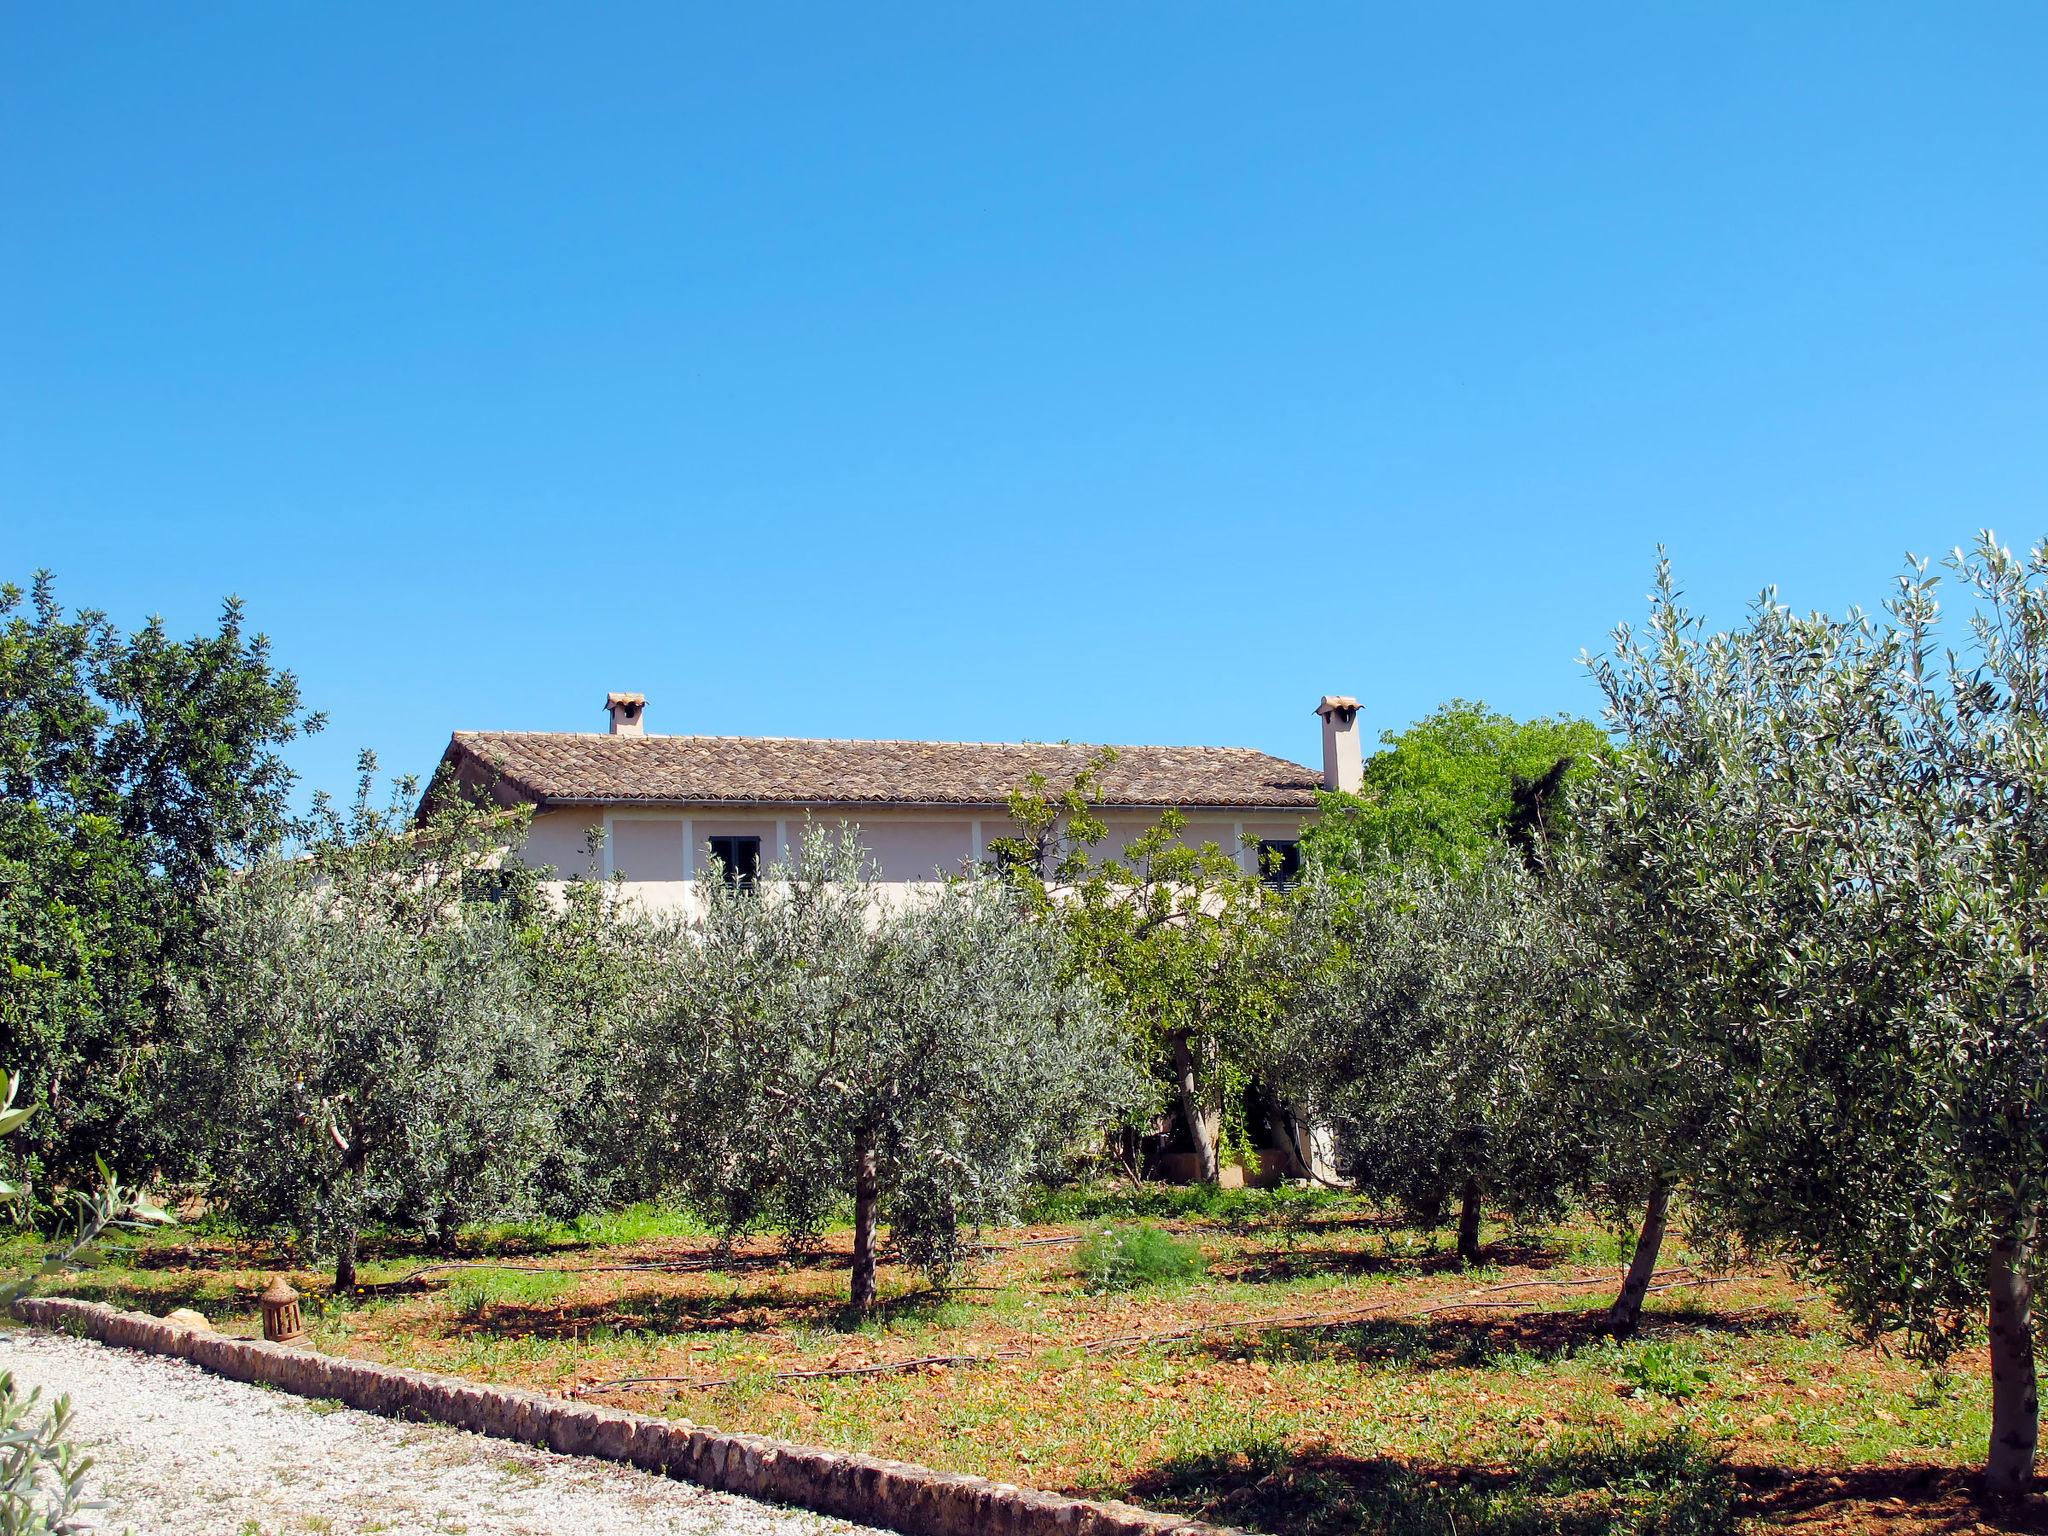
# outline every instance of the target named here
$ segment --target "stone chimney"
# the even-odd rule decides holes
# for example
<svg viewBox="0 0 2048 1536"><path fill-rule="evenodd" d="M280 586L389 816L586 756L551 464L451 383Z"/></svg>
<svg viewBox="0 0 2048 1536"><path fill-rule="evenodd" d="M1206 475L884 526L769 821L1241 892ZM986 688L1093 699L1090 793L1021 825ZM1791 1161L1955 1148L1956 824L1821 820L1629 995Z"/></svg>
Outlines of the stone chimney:
<svg viewBox="0 0 2048 1536"><path fill-rule="evenodd" d="M1323 696L1316 710L1323 722L1323 785L1326 790L1357 794L1362 785L1362 753L1357 726L1359 700L1346 696Z"/></svg>
<svg viewBox="0 0 2048 1536"><path fill-rule="evenodd" d="M614 735L644 735L644 713L646 700L644 694L612 692L607 695L606 708L610 718L610 733Z"/></svg>

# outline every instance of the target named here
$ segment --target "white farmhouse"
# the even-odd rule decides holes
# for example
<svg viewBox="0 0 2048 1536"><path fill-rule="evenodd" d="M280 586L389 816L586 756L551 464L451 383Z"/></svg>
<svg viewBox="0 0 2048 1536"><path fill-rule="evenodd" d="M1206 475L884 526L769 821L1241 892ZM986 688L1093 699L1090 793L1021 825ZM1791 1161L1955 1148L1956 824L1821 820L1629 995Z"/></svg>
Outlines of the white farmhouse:
<svg viewBox="0 0 2048 1536"><path fill-rule="evenodd" d="M907 888L976 868L995 839L1015 835L1007 798L1037 772L1058 791L1102 748L1090 745L655 735L645 732L645 696L615 692L607 697L608 733L456 731L442 756L442 770L463 792L535 810L522 857L568 877L614 877L651 908L685 907L695 877L714 859L730 879L743 880L798 855L807 824L856 827L886 881ZM1252 867L1294 871L1294 844L1313 813L1318 788L1358 788L1361 762L1355 698L1326 696L1316 709L1323 722L1324 771L1245 748L1122 746L1102 781L1101 816L1110 829L1104 852L1115 852L1172 808L1187 815L1189 842L1213 841Z"/></svg>

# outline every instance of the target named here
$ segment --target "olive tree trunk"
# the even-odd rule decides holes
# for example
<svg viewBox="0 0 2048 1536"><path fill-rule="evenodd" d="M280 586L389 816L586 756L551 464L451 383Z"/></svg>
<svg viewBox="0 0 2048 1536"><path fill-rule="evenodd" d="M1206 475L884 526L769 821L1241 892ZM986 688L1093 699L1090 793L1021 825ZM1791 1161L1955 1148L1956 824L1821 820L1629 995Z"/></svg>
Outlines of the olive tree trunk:
<svg viewBox="0 0 2048 1536"><path fill-rule="evenodd" d="M1461 1261L1469 1266L1479 1264L1481 1257L1480 1233L1482 1189L1478 1178L1468 1178L1462 1187L1458 1232L1458 1254Z"/></svg>
<svg viewBox="0 0 2048 1536"><path fill-rule="evenodd" d="M856 1146L855 1218L851 1284L851 1303L855 1312L864 1313L871 1309L876 1299L876 1232L879 1189L876 1159L872 1144L863 1139Z"/></svg>
<svg viewBox="0 0 2048 1536"><path fill-rule="evenodd" d="M342 1149L341 1176L336 1185L340 1215L336 1240L336 1269L335 1288L337 1292L351 1291L356 1285L360 1229L365 1203L362 1174L370 1153L366 1139L359 1130L350 1140L343 1142L338 1126L331 1133Z"/></svg>
<svg viewBox="0 0 2048 1536"><path fill-rule="evenodd" d="M1220 1107L1205 1100L1201 1092L1192 1042L1187 1031L1176 1031L1171 1038L1175 1073L1183 1119L1198 1157L1203 1182L1220 1183L1220 1164L1219 1145L1222 1114Z"/></svg>
<svg viewBox="0 0 2048 1536"><path fill-rule="evenodd" d="M1992 1374L1992 1420L1986 1468L1987 1489L1999 1497L2022 1497L2030 1490L2038 1440L2039 1402L2028 1271L2035 1234L2032 1219L2018 1220L1992 1247L1988 1272L1990 1311L1989 1337Z"/></svg>
<svg viewBox="0 0 2048 1536"><path fill-rule="evenodd" d="M358 1235L355 1226L351 1223L344 1226L337 1237L335 1259L335 1291L342 1292L353 1290L357 1283L357 1263Z"/></svg>
<svg viewBox="0 0 2048 1536"><path fill-rule="evenodd" d="M1632 1260L1620 1292L1610 1309L1607 1320L1607 1330L1617 1338L1632 1336L1638 1325L1643 1303L1654 1274L1666 1228L1670 1190L1662 1177L1652 1179L1642 1225Z"/></svg>

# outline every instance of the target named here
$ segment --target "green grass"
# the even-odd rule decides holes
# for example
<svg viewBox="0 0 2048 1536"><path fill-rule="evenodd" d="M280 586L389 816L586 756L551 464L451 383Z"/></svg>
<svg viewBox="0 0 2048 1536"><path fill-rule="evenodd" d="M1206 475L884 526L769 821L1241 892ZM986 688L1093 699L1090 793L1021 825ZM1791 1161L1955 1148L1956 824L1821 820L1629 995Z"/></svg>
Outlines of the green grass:
<svg viewBox="0 0 2048 1536"><path fill-rule="evenodd" d="M651 1204L641 1203L618 1210L579 1217L570 1227L577 1241L601 1247L618 1246L671 1238L715 1236L714 1229L700 1218L688 1212Z"/></svg>
<svg viewBox="0 0 2048 1536"><path fill-rule="evenodd" d="M458 1245L465 1251L488 1254L543 1253L572 1248L625 1246L671 1238L696 1238L714 1235L712 1228L696 1215L663 1205L645 1202L612 1211L586 1214L569 1221L526 1220L470 1223L458 1232Z"/></svg>
<svg viewBox="0 0 2048 1536"><path fill-rule="evenodd" d="M458 1271L440 1295L453 1316L471 1321L481 1318L493 1304L546 1305L574 1289L582 1277L572 1273L482 1269Z"/></svg>
<svg viewBox="0 0 2048 1536"><path fill-rule="evenodd" d="M1108 1225L1091 1233L1075 1250L1074 1271L1090 1294L1099 1294L1190 1280L1204 1272L1207 1264L1199 1245L1176 1238L1150 1223Z"/></svg>

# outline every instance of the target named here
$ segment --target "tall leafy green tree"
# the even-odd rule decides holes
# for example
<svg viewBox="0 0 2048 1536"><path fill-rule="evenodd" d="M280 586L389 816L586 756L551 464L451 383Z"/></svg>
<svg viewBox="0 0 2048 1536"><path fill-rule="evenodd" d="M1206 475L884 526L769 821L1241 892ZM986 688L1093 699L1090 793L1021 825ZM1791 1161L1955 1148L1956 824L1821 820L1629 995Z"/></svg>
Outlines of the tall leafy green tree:
<svg viewBox="0 0 2048 1536"><path fill-rule="evenodd" d="M158 1122L147 1114L147 1058L161 1040L168 973L193 957L202 924L197 898L211 871L246 862L294 829L283 746L323 722L302 709L296 679L272 665L268 640L247 630L239 602L229 600L214 631L174 641L159 619L125 634L95 610L66 614L47 572L29 590L0 586L0 1056L19 1064L29 1100L47 1109L21 1135L28 1167L62 1180L84 1179L103 1154L133 1166L159 1149Z"/></svg>
<svg viewBox="0 0 2048 1536"><path fill-rule="evenodd" d="M1284 921L1284 904L1259 876L1214 842L1191 843L1184 814L1170 810L1115 854L1101 853L1109 831L1098 812L1101 774L1115 761L1111 748L1058 791L1038 776L1010 797L1010 811L1020 835L990 845L1030 912L1064 932L1075 965L1100 992L1124 1027L1130 1058L1163 1080L1210 1183L1220 1179L1223 1151L1278 1007L1281 973L1269 962Z"/></svg>
<svg viewBox="0 0 2048 1536"><path fill-rule="evenodd" d="M892 906L854 834L812 832L796 869L773 869L751 887L729 886L714 872L701 882L702 922L669 929L666 946L643 967L649 983L627 1069L639 1092L634 1138L658 1177L735 1231L760 1226L806 1238L844 1201L855 1216L851 1304L864 1311L876 1301L879 1228L886 1224L905 1259L940 1279L958 1262L962 1229L1011 1217L1025 1183L1077 1135L1116 1112L1129 1090L1111 1029L1094 990L1073 977L1055 930L1023 920L1013 890L993 879L951 883L926 898Z"/></svg>
<svg viewBox="0 0 2048 1536"><path fill-rule="evenodd" d="M1553 831L1572 794L1591 779L1600 760L1612 749L1604 733L1591 723L1562 716L1523 722L1474 702L1454 699L1403 732L1382 735L1383 750L1365 760L1362 788L1356 795L1329 793L1319 795L1319 817L1303 838L1304 858L1339 878L1378 868L1422 866L1457 872L1484 862L1504 842L1530 856Z"/></svg>
<svg viewBox="0 0 2048 1536"><path fill-rule="evenodd" d="M1303 837L1304 859L1323 895L1303 909L1295 955L1304 939L1350 959L1336 995L1312 982L1292 1002L1291 1050L1327 1075L1331 1120L1355 1180L1428 1211L1457 1203L1461 1254L1476 1257L1481 1200L1495 1194L1524 1210L1551 1203L1582 1159L1566 1158L1557 1120L1533 1089L1538 1059L1554 1040L1565 997L1561 978L1545 971L1565 935L1552 905L1530 884L1509 879L1505 860L1534 875L1547 867L1551 847L1571 830L1574 801L1612 748L1597 726L1564 716L1523 722L1474 702L1455 699L1403 732L1383 735L1384 749L1367 760L1358 794L1320 794L1318 819Z"/></svg>

